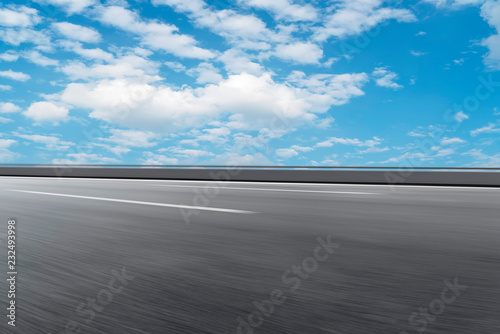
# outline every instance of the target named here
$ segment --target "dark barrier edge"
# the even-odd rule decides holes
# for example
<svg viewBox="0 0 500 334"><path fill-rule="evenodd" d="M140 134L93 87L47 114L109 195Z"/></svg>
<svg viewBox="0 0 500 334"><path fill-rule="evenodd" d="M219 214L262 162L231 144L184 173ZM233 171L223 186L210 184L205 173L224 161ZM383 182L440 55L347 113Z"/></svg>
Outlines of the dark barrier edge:
<svg viewBox="0 0 500 334"><path fill-rule="evenodd" d="M500 172L456 171L416 171L409 169L379 171L381 170L282 170L242 169L238 167L232 167L217 169L133 168L93 168L71 167L0 167L0 176L7 177L34 177L79 178L128 179L172 180L213 181L262 182L305 183L365 184L448 186L465 186L500 187Z"/></svg>

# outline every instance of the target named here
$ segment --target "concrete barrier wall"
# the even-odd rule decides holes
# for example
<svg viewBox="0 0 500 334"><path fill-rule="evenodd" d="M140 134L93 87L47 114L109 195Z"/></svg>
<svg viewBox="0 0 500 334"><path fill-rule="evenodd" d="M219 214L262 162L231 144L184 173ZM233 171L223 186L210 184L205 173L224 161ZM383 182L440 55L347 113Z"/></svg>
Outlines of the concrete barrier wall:
<svg viewBox="0 0 500 334"><path fill-rule="evenodd" d="M301 170L279 169L244 169L236 167L230 168L203 169L195 168L119 168L107 167L103 168L95 167L55 167L0 167L0 176L45 177L84 178L159 179L168 180L203 180L212 181L216 180L231 181L292 182L370 184L437 185L464 186L492 186L500 187L500 172L492 171L451 171L447 170L439 171L386 170Z"/></svg>

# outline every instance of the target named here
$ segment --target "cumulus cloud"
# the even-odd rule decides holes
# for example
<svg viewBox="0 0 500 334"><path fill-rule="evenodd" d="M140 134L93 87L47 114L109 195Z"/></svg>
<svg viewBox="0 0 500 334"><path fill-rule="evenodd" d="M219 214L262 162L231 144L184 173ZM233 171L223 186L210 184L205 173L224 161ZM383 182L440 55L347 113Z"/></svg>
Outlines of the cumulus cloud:
<svg viewBox="0 0 500 334"><path fill-rule="evenodd" d="M231 74L235 74L246 73L258 76L262 75L265 71L263 67L258 63L252 61L245 53L240 50L236 49L229 49L219 56L218 60L224 63L225 70Z"/></svg>
<svg viewBox="0 0 500 334"><path fill-rule="evenodd" d="M277 164L267 158L264 154L260 153L250 154L243 154L236 152L230 152L218 155L208 163L211 164L221 165L234 166L242 165L251 166L272 166Z"/></svg>
<svg viewBox="0 0 500 334"><path fill-rule="evenodd" d="M153 49L165 51L180 57L207 59L212 58L216 55L211 51L195 46L199 43L191 36L178 33L179 29L174 25L162 23L152 20L149 21L143 20L134 12L128 9L116 6L101 7L98 10L98 19L101 23L121 29L137 35L140 39L141 43Z"/></svg>
<svg viewBox="0 0 500 334"><path fill-rule="evenodd" d="M276 19L280 20L295 21L312 21L316 20L318 16L318 12L312 5L308 4L301 5L292 3L292 1L288 0L238 0L239 4L250 6L268 11L272 13Z"/></svg>
<svg viewBox="0 0 500 334"><path fill-rule="evenodd" d="M11 62L16 61L18 60L19 56L12 51L11 51L0 54L0 60Z"/></svg>
<svg viewBox="0 0 500 334"><path fill-rule="evenodd" d="M321 83L319 87L313 87L306 76L300 77L299 88L274 81L270 74L259 76L244 73L239 75L232 75L216 84L212 84L198 88L184 87L176 89L169 86L148 84L126 79L102 80L98 82L69 84L64 91L51 97L78 108L89 109L91 117L127 127L138 127L162 132L197 127L219 118L239 115L239 122L248 123L251 129L258 130L286 120L291 128L296 125L316 119L316 114L325 112L332 106L347 103L350 99L364 94L361 88L367 80L366 74L329 75L316 80Z"/></svg>
<svg viewBox="0 0 500 334"><path fill-rule="evenodd" d="M65 40L66 41L59 41L59 45L65 50L69 52L73 52L78 55L90 60L106 61L112 63L115 61L122 61L120 60L115 60L113 54L105 51L99 48L95 48L91 49L83 48L82 43L73 41L69 41Z"/></svg>
<svg viewBox="0 0 500 334"><path fill-rule="evenodd" d="M143 158L140 162L144 165L175 165L179 163L178 159L159 154L156 154L152 152L144 152L143 154Z"/></svg>
<svg viewBox="0 0 500 334"><path fill-rule="evenodd" d="M464 113L461 111L459 112L457 112L454 116L455 121L459 122L460 123L467 119L469 119L469 116Z"/></svg>
<svg viewBox="0 0 500 334"><path fill-rule="evenodd" d="M473 149L461 154L471 156L474 158L474 163L470 164L471 166L490 167L498 167L500 164L500 154L498 153L493 155L489 155L483 152L483 150L479 149Z"/></svg>
<svg viewBox="0 0 500 334"><path fill-rule="evenodd" d="M169 152L177 156L179 156L183 158L194 158L205 157L214 156L215 154L211 152L203 150L187 149L179 147L172 147L168 148L164 148L157 151L160 152Z"/></svg>
<svg viewBox="0 0 500 334"><path fill-rule="evenodd" d="M391 88L395 90L397 90L403 88L403 86L395 82L398 78L399 77L397 73L392 72L387 69L387 67L377 67L372 74L374 77L377 85L383 87Z"/></svg>
<svg viewBox="0 0 500 334"><path fill-rule="evenodd" d="M62 121L67 121L69 112L67 108L58 106L53 103L44 101L42 102L37 102L32 104L27 110L23 112L23 115L33 120L37 123L41 123L48 122L55 124L55 125Z"/></svg>
<svg viewBox="0 0 500 334"><path fill-rule="evenodd" d="M182 72L186 71L186 68L182 63L178 62L165 62L164 65L176 72Z"/></svg>
<svg viewBox="0 0 500 334"><path fill-rule="evenodd" d="M473 130L470 132L471 136L476 136L485 133L500 133L500 127L493 123L489 123L489 124L483 127Z"/></svg>
<svg viewBox="0 0 500 334"><path fill-rule="evenodd" d="M75 145L74 143L68 141L64 141L59 138L54 136L36 135L18 134L16 133L15 135L20 138L27 140L32 141L38 144L43 144L47 150L51 150L64 151Z"/></svg>
<svg viewBox="0 0 500 334"><path fill-rule="evenodd" d="M393 19L399 22L413 22L417 20L415 16L411 11L404 9L384 7L384 0L373 0L369 1L361 0L340 0L336 10L330 15L326 19L323 26L317 29L315 33L315 38L320 41L324 41L333 36L339 38L358 35L375 27L385 21Z"/></svg>
<svg viewBox="0 0 500 334"><path fill-rule="evenodd" d="M79 25L74 24L66 22L56 22L51 25L53 29L66 38L82 42L91 43L98 43L101 39L101 35L97 30Z"/></svg>
<svg viewBox="0 0 500 334"><path fill-rule="evenodd" d="M119 163L120 161L114 158L105 157L99 154L87 153L71 153L66 155L66 158L60 159L53 159L51 163L58 165L86 164L108 164Z"/></svg>
<svg viewBox="0 0 500 334"><path fill-rule="evenodd" d="M0 162L3 163L10 162L19 157L20 155L17 153L10 151L9 148L13 145L17 143L17 141L16 140L8 139L0 139Z"/></svg>
<svg viewBox="0 0 500 334"><path fill-rule="evenodd" d="M52 5L57 6L61 8L69 14L78 14L82 12L89 7L95 4L97 0L33 0L43 5Z"/></svg>
<svg viewBox="0 0 500 334"><path fill-rule="evenodd" d="M288 159L298 155L299 153L295 150L290 148L288 149L277 149L276 151L276 155L282 158Z"/></svg>
<svg viewBox="0 0 500 334"><path fill-rule="evenodd" d="M0 8L0 26L7 27L28 27L33 26L41 22L42 18L38 15L38 11L34 9L24 6L12 6L8 8Z"/></svg>
<svg viewBox="0 0 500 334"><path fill-rule="evenodd" d="M316 44L312 43L297 42L292 44L280 45L277 46L274 55L280 58L285 60L289 60L301 64L318 64L323 56L323 52L321 48Z"/></svg>
<svg viewBox="0 0 500 334"><path fill-rule="evenodd" d="M366 140L364 141L357 138L346 138L332 137L327 140L317 143L314 147L331 147L337 144L347 145L372 148L373 150L364 152L362 153L379 152L381 150L375 150L374 148L382 143L381 139L377 137L373 137L372 139Z"/></svg>
<svg viewBox="0 0 500 334"><path fill-rule="evenodd" d="M483 40L482 43L484 46L488 47L489 51L485 58L486 64L491 68L496 70L500 70L500 1L486 0L481 8L481 16L485 19L488 24L496 30L496 34L493 35Z"/></svg>
<svg viewBox="0 0 500 334"><path fill-rule="evenodd" d="M186 72L188 75L196 77L196 83L201 84L214 83L218 83L223 80L223 78L218 69L213 66L212 64L204 62L195 67L188 70Z"/></svg>
<svg viewBox="0 0 500 334"><path fill-rule="evenodd" d="M44 30L36 30L29 28L23 28L18 27L14 28L0 29L0 40L6 43L11 45L18 46L24 43L30 43L35 44L39 46L49 46L51 42L50 37L46 34Z"/></svg>
<svg viewBox="0 0 500 334"><path fill-rule="evenodd" d="M47 66L57 66L59 65L59 61L54 59L51 59L41 54L37 51L31 50L33 51L27 51L22 53L22 57L31 62L40 66L46 67Z"/></svg>
<svg viewBox="0 0 500 334"><path fill-rule="evenodd" d="M446 145L461 144L466 142L466 141L460 138L456 137L454 138L443 138L442 142L441 140L441 145Z"/></svg>
<svg viewBox="0 0 500 334"><path fill-rule="evenodd" d="M20 72L15 72L11 70L6 70L8 71L0 71L0 77L8 78L13 80L20 81L24 82L30 79L31 77L27 74Z"/></svg>
<svg viewBox="0 0 500 334"><path fill-rule="evenodd" d="M139 81L146 82L157 81L161 79L157 74L160 63L143 58L133 54L127 54L117 58L113 58L104 64L96 63L87 66L84 62L78 61L69 62L59 70L71 78L69 79L76 80L82 79L85 80L94 81L97 79L112 78L135 78ZM105 56L103 53L101 56Z"/></svg>
<svg viewBox="0 0 500 334"><path fill-rule="evenodd" d="M153 0L153 4L158 5L165 5L173 7L177 12L186 13L191 20L199 27L206 28L219 35L241 48L254 49L265 49L269 48L268 42L286 41L288 35L288 31L274 32L268 29L264 21L257 17L251 14L245 15L240 14L233 10L226 9L217 11L210 8L204 0L192 0L188 1L180 0Z"/></svg>
<svg viewBox="0 0 500 334"><path fill-rule="evenodd" d="M10 102L0 102L0 113L12 113L20 111L21 109L20 107Z"/></svg>
<svg viewBox="0 0 500 334"><path fill-rule="evenodd" d="M151 147L156 145L156 142L150 142L158 137L152 132L146 132L134 130L110 129L111 135L109 138L99 138L99 140L112 143L119 145L123 147Z"/></svg>

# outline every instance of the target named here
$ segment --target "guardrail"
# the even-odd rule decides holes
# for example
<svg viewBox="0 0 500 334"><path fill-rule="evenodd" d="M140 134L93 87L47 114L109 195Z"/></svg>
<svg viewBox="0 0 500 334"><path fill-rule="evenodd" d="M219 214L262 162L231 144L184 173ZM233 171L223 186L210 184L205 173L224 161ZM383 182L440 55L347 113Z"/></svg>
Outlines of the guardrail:
<svg viewBox="0 0 500 334"><path fill-rule="evenodd" d="M439 167L421 167L408 169L399 167L309 166L179 166L109 165L35 165L20 164L16 165L0 165L0 176L33 177L86 178L156 179L171 180L228 181L265 182L333 183L364 184L440 185L461 186L483 186L500 187L500 168L488 167L483 168Z"/></svg>

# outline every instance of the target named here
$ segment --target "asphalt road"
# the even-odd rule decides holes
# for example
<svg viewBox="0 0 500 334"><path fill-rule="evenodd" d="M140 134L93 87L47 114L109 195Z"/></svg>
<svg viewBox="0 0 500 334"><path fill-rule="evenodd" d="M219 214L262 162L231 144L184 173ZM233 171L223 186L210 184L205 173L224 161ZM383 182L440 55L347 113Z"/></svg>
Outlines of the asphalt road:
<svg viewBox="0 0 500 334"><path fill-rule="evenodd" d="M254 183L221 184L202 182L79 179L0 178L0 253L3 259L0 267L1 333L118 333L168 333L377 334L424 333L483 334L500 333L500 188L475 188ZM7 220L16 218L16 327L9 326L7 316Z"/></svg>

